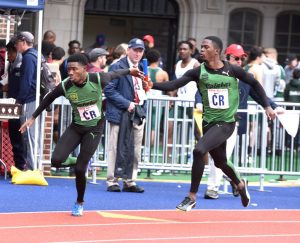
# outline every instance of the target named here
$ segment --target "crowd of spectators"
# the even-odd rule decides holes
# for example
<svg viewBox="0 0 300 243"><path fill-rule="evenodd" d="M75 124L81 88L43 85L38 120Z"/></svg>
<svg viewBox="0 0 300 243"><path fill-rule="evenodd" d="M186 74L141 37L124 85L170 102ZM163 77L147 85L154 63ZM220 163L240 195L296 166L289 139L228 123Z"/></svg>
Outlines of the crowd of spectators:
<svg viewBox="0 0 300 243"><path fill-rule="evenodd" d="M70 40L66 52L62 47L56 46L56 36L55 32L51 30L47 30L44 34L42 44L42 53L49 66L55 78L55 85L57 85L63 80L68 78L68 57L76 53L83 53L89 59L89 63L87 67L87 72L106 72L109 70L113 70L117 67L122 69L122 63L129 65L141 65L142 58L148 58L149 68L153 81L160 82L168 81L170 76L178 78L189 69L193 69L202 63L201 56L201 47L197 44L197 40L192 37L182 41L178 42L178 53L175 66L175 73L168 73L163 69L164 65L161 56L159 45L154 36L149 34L136 38L140 44L138 46L142 51L142 55L134 64L130 57L130 51L137 49L130 46L130 41L127 43L121 43L115 47L110 47L105 35L101 33L96 36L95 41L96 42L84 49L78 40ZM300 65L297 55L292 53L287 56L284 66L280 65L277 60L277 50L274 48L264 48L257 46L253 46L249 51L244 54L242 65L245 70L250 73L261 83L269 97L279 101L294 102L300 102L300 80L299 82ZM5 48L1 48L1 53L7 51L9 55L15 50L17 54L15 59L10 59L9 80L9 84L2 85L2 90L22 104L26 107L25 115L30 116L35 106L36 75L37 61L34 36L30 32L24 31L13 37ZM13 145L16 165L21 169L29 169L33 168L33 159L32 144L34 140L34 132L31 130L16 142L16 135L10 132ZM155 95L167 95L179 97L184 96L195 96L197 89L197 85L191 85L188 87L183 87L175 92L165 93L156 91ZM53 142L55 143L60 135L59 133L60 109L55 107L54 134ZM16 79L16 75L13 76L12 72L19 72L20 76L17 84L12 86ZM20 143L24 140L24 145L22 156L16 147L20 147ZM133 91L136 85L141 87L141 84L134 84L135 80L130 80ZM110 106L113 98L108 96L108 106ZM151 140L153 144L155 134L152 131ZM112 92L118 93L117 88L113 86ZM108 91L103 93L107 96L113 95ZM195 131L196 138L199 139L199 131ZM131 100L124 94L122 94L123 99ZM155 119L155 106L153 112L153 122ZM125 106L118 109L127 110ZM170 129L169 133L172 140L172 133ZM27 118L21 116L21 120ZM2 75L4 69L1 67ZM2 67L5 62L1 62ZM112 119L112 123L117 123ZM140 152L136 155L140 157ZM142 65L139 69L143 70ZM152 128L156 125L153 123ZM13 123L9 126L13 127ZM134 99L131 102L135 103Z"/></svg>

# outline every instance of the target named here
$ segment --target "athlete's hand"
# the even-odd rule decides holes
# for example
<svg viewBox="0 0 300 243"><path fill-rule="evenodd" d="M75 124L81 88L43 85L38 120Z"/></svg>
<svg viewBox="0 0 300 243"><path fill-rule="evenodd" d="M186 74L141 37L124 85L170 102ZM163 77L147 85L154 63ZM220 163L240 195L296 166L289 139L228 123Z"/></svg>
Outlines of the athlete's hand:
<svg viewBox="0 0 300 243"><path fill-rule="evenodd" d="M133 67L129 69L130 71L130 75L137 77L143 80L144 78L144 73L137 68L133 68Z"/></svg>
<svg viewBox="0 0 300 243"><path fill-rule="evenodd" d="M148 91L153 87L153 83L149 77L142 79L143 83L142 81L143 85L143 87L145 91Z"/></svg>
<svg viewBox="0 0 300 243"><path fill-rule="evenodd" d="M203 104L202 103L198 103L195 105L195 109L199 112L203 113Z"/></svg>
<svg viewBox="0 0 300 243"><path fill-rule="evenodd" d="M276 116L276 112L270 107L272 106L269 106L265 108L265 112L268 118L268 119L273 120L274 120Z"/></svg>
<svg viewBox="0 0 300 243"><path fill-rule="evenodd" d="M28 127L29 128L34 123L35 119L36 118L31 117L33 118L29 118L31 119L25 121L21 126L19 130L21 133L24 133Z"/></svg>
<svg viewBox="0 0 300 243"><path fill-rule="evenodd" d="M145 76L144 80L143 78L142 81L143 89L147 92L153 87L153 83L150 78Z"/></svg>

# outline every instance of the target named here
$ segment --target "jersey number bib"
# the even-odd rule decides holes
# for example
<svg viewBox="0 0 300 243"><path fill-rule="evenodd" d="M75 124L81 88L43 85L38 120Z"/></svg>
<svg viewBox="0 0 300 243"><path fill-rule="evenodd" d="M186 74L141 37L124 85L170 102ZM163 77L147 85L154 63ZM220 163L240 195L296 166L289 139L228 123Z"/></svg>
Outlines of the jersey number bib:
<svg viewBox="0 0 300 243"><path fill-rule="evenodd" d="M87 121L92 120L98 117L100 117L100 113L98 108L96 104L92 105L83 107L79 107L77 108L81 119L81 121Z"/></svg>
<svg viewBox="0 0 300 243"><path fill-rule="evenodd" d="M226 89L208 89L208 93L209 107L215 109L228 109L229 107L228 90Z"/></svg>

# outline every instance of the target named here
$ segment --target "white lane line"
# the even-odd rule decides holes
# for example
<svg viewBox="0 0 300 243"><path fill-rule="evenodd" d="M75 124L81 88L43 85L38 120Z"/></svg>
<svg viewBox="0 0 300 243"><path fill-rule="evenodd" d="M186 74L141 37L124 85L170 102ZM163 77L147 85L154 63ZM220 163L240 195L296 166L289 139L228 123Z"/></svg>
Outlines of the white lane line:
<svg viewBox="0 0 300 243"><path fill-rule="evenodd" d="M274 209L254 209L250 208L252 209L193 209L192 213L193 212L207 212L205 211L214 212L263 212L274 212ZM83 212L88 213L97 213L98 211L109 212L158 212L156 211L163 212L174 212L178 213L179 212L174 209L153 209L147 210L141 209L143 210L86 210ZM38 214L65 213L70 214L70 211L36 211L32 212L0 212L0 216L3 215L9 215L28 214ZM298 209L276 209L276 212L299 212L300 210Z"/></svg>
<svg viewBox="0 0 300 243"><path fill-rule="evenodd" d="M177 221L177 222L173 221L165 222L140 222L118 223L106 223L100 224L102 223L96 224L60 224L38 225L33 225L11 226L0 226L0 230L13 229L20 229L41 228L52 228L61 227L59 228L66 227L95 227L116 226L137 225L158 225L179 224L215 224L215 225L220 224L241 224L239 223L248 224L266 223L264 224L273 223L281 224L282 223L287 224L291 224L300 223L300 220L290 220L292 221L284 220L280 220L274 221L270 220L258 221L239 221L235 220L237 221L199 221L181 222Z"/></svg>
<svg viewBox="0 0 300 243"><path fill-rule="evenodd" d="M149 241L176 240L180 240L180 241L184 240L205 239L216 239L245 238L249 238L247 239L256 238L268 238L273 237L271 238L282 237L300 237L300 234L279 234L277 235L233 235L227 236L229 235L223 236L214 236L216 235L210 236L200 236L182 237L178 237L150 238L138 238L118 239L105 239L107 240L99 239L95 240L75 241L64 241L48 242L51 243L82 243L103 242L112 242L133 241Z"/></svg>

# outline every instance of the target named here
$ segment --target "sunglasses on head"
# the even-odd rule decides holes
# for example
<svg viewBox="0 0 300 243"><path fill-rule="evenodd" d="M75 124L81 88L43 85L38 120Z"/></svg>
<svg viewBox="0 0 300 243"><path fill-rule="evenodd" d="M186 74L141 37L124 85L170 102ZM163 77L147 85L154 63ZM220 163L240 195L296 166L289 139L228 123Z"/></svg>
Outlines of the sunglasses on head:
<svg viewBox="0 0 300 243"><path fill-rule="evenodd" d="M245 58L243 57L238 57L231 55L229 56L231 57L236 61L242 60L240 61L244 62L245 60Z"/></svg>

